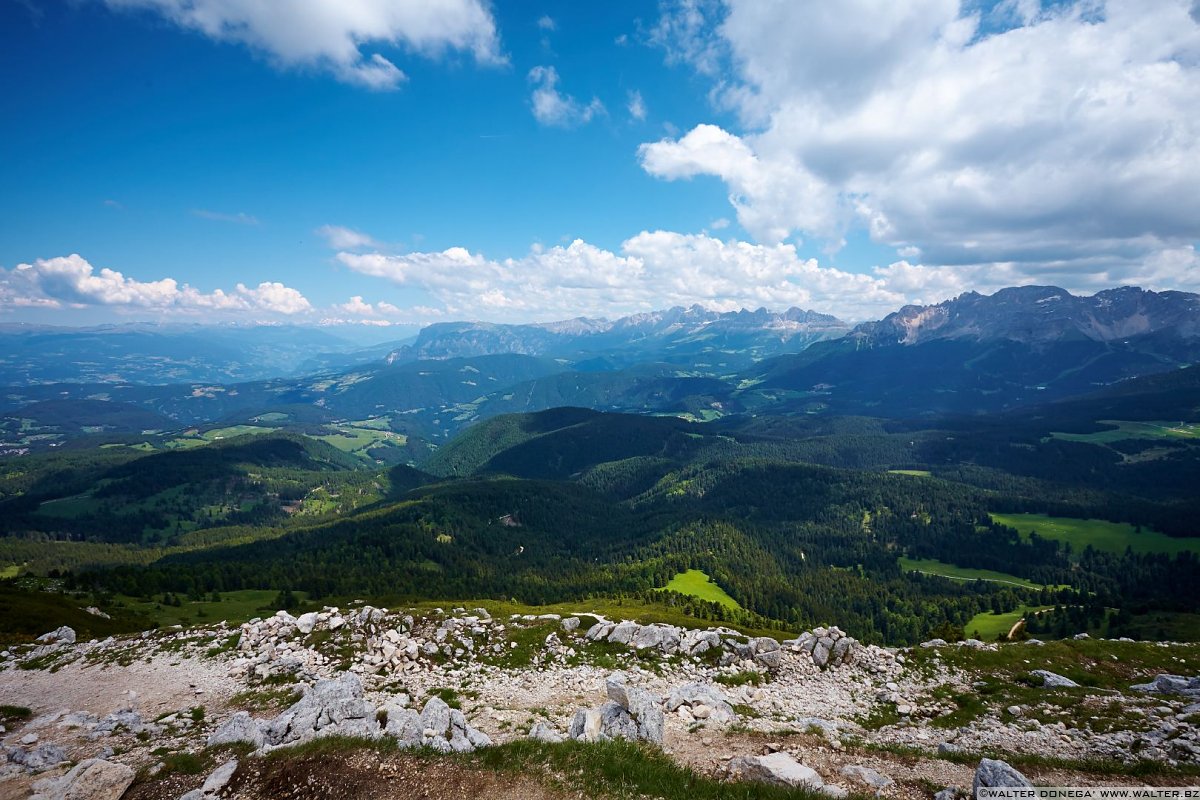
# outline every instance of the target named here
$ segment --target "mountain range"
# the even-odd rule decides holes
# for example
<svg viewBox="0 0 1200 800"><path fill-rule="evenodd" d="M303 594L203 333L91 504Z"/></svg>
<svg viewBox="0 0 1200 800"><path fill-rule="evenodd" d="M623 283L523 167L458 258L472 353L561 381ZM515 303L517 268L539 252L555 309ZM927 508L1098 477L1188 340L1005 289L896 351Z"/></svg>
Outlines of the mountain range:
<svg viewBox="0 0 1200 800"><path fill-rule="evenodd" d="M835 318L802 310L715 312L696 307L626 317L613 321L582 319L539 325L448 323L428 326L410 344L343 351L335 357L352 360L300 375L285 373L316 362L303 348L323 340L321 331L302 331L291 345L255 367L281 369L268 379L178 380L155 386L131 379L103 380L144 357L146 336L56 332L43 343L27 335L26 352L39 347L40 361L65 374L87 374L91 380L53 383L31 375L2 392L0 406L6 443L48 447L56 440L36 437L127 430L141 409L149 420L170 420L147 428L242 424L288 426L386 418L391 430L414 442L439 443L483 418L568 406L607 411L672 415L700 422L738 414L854 414L895 418L952 413L991 413L1087 394L1131 378L1165 372L1200 362L1200 296L1181 292L1152 292L1126 286L1082 298L1057 287L1025 286L986 296L971 292L937 305L904 307L880 320L851 327ZM244 362L290 332L257 331L242 344ZM188 363L189 374L204 374L205 355L197 351ZM227 339L213 339L213 354L227 352ZM86 370L71 360L89 352ZM131 408L107 409L101 403L127 404ZM64 411L61 402L87 401ZM73 413L71 425L57 424Z"/></svg>

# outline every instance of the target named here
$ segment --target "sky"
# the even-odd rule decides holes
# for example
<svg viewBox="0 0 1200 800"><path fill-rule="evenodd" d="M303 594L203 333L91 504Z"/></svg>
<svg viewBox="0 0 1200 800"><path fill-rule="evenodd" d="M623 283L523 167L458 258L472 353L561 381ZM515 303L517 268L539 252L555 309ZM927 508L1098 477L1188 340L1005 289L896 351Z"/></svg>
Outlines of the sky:
<svg viewBox="0 0 1200 800"><path fill-rule="evenodd" d="M388 326L462 320L521 322L621 315L695 303L718 309L802 307L856 321L881 317L900 306L1023 284L1052 284L1085 294L1120 285L1200 291L1200 0L851 0L801 4L788 0L528 0L0 0L0 321L82 325L138 320Z"/></svg>

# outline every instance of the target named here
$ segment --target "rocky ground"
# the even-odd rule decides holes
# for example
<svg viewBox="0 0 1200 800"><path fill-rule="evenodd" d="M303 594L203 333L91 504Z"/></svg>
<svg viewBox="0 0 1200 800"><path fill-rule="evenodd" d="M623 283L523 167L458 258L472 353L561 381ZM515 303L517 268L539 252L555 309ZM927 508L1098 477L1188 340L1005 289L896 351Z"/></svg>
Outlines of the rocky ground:
<svg viewBox="0 0 1200 800"><path fill-rule="evenodd" d="M68 628L0 654L0 712L3 716L0 797L153 797L390 796L359 789L384 774L419 778L426 796L593 797L548 765L505 777L462 758L519 740L600 742L622 738L646 743L702 776L804 787L831 796L930 797L947 786L971 787L984 755L1004 758L1042 785L1187 785L1200 779L1200 678L1200 649L1193 645L1077 640L1005 644L931 642L903 651L862 645L835 628L817 629L794 639L751 638L726 628L688 629L604 619L592 614L493 617L484 609L398 610L361 606L293 616L285 612L242 625L158 631L103 641L77 642ZM311 754L292 762L277 757L332 736L371 740L374 748L332 760ZM430 761L432 752L461 755Z"/></svg>

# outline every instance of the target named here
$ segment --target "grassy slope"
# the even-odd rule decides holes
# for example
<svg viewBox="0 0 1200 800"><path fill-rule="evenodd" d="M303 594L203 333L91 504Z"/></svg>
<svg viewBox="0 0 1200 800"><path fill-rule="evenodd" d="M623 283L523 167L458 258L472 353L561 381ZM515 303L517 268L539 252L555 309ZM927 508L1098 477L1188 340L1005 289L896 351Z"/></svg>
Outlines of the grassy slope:
<svg viewBox="0 0 1200 800"><path fill-rule="evenodd" d="M255 617L268 616L279 610L271 603L279 593L272 590L243 590L222 593L220 602L201 601L196 603L181 597L182 605L178 607L160 604L161 597L151 601L125 596L117 597L120 606L151 619L160 626L200 624L210 624L225 620L233 624L239 624ZM295 592L297 599L303 601L306 597L303 592Z"/></svg>
<svg viewBox="0 0 1200 800"><path fill-rule="evenodd" d="M706 601L718 603L726 607L734 609L741 609L740 604L730 596L705 573L699 570L691 569L674 576L663 589L699 598Z"/></svg>
<svg viewBox="0 0 1200 800"><path fill-rule="evenodd" d="M913 559L902 557L899 560L902 571L916 571L963 581L981 580L1015 585L1033 589L1042 589L1042 585L1008 574L990 570L965 568L931 559Z"/></svg>
<svg viewBox="0 0 1200 800"><path fill-rule="evenodd" d="M994 514L990 515L995 522L1014 528L1024 535L1034 531L1044 538L1070 543L1076 553L1090 545L1097 550L1114 553L1123 553L1128 546L1136 553L1164 553L1173 554L1186 551L1200 552L1200 538L1183 539L1170 537L1155 531L1144 529L1137 534L1133 525L1126 523L1117 523L1101 520L1088 520L1032 514Z"/></svg>
<svg viewBox="0 0 1200 800"><path fill-rule="evenodd" d="M1027 615L1052 608L1051 606L1028 606L1011 612L1000 614L995 614L991 612L983 612L972 618L964 627L964 634L969 637L974 637L986 641L993 641L1002 635L1006 635L1019 620Z"/></svg>

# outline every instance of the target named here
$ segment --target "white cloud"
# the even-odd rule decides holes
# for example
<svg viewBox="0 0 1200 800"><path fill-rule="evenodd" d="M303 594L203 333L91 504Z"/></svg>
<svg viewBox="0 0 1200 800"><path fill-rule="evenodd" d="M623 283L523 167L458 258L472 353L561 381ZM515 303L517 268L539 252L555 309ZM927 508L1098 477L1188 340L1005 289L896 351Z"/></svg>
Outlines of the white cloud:
<svg viewBox="0 0 1200 800"><path fill-rule="evenodd" d="M363 53L364 46L398 47L421 56L436 58L448 51L470 52L479 64L503 63L495 22L484 0L104 0L111 9L151 10L182 27L194 30L216 40L239 42L268 55L277 64L284 67L315 67L329 71L342 81L374 89L393 89L406 79L402 71L381 53Z"/></svg>
<svg viewBox="0 0 1200 800"><path fill-rule="evenodd" d="M633 90L628 93L628 100L627 109L632 119L639 121L644 120L647 115L647 111L645 103L640 91Z"/></svg>
<svg viewBox="0 0 1200 800"><path fill-rule="evenodd" d="M357 295L352 297L345 303L332 306L332 310L357 317L397 316L406 312L392 304L385 301L380 301L374 304L364 301L362 296Z"/></svg>
<svg viewBox="0 0 1200 800"><path fill-rule="evenodd" d="M376 248L381 247L380 243L367 234L350 228L334 225L325 225L316 229L315 233L324 238L332 249L343 249Z"/></svg>
<svg viewBox="0 0 1200 800"><path fill-rule="evenodd" d="M255 226L259 225L260 221L255 217L242 212L232 213L227 213L201 209L193 209L192 214L197 217L208 220Z"/></svg>
<svg viewBox="0 0 1200 800"><path fill-rule="evenodd" d="M336 259L352 270L424 292L442 305L437 310L423 307L419 316L514 321L542 321L582 316L626 314L695 303L723 310L764 307L778 309L794 306L831 313L849 320L878 318L905 304L939 302L968 290L991 291L1011 285L1051 283L1087 293L1121 284L1139 284L1147 288L1200 288L1200 257L1192 247L1169 251L1147 265L1132 269L1116 262L1082 273L1070 263L1054 265L989 264L965 267L931 266L902 260L864 274L823 266L816 259L802 258L792 244L761 244L665 231L642 232L624 241L616 253L579 240L551 248L536 246L524 257L496 260L460 247L399 255L341 252ZM391 316L359 299L350 302L363 313ZM415 317L413 309L394 310Z"/></svg>
<svg viewBox="0 0 1200 800"><path fill-rule="evenodd" d="M538 19L536 24L538 28L544 31L553 31L557 29L556 21L548 15L544 15Z"/></svg>
<svg viewBox="0 0 1200 800"><path fill-rule="evenodd" d="M596 116L606 113L604 106L597 98L593 98L590 103L583 105L572 96L562 94L558 89L559 76L554 66L535 66L528 74L528 79L534 86L531 98L533 113L540 124L560 127L569 127L590 122Z"/></svg>
<svg viewBox="0 0 1200 800"><path fill-rule="evenodd" d="M96 271L88 261L75 253L69 256L35 260L33 264L23 263L10 270L0 269L0 300L15 307L48 307L52 308L102 306L132 310L195 313L206 311L225 312L260 312L289 315L311 311L311 304L299 291L277 282L264 282L252 288L240 283L229 293L220 289L205 293L169 278L152 281L139 281L107 268Z"/></svg>
<svg viewBox="0 0 1200 800"><path fill-rule="evenodd" d="M916 0L906 3L866 0L819 4L769 0L679 1L669 6L653 33L671 61L685 62L712 78L716 106L737 112L745 132L701 124L683 136L643 145L639 156L646 172L671 181L710 174L725 182L740 223L760 242L776 242L796 234L817 237L836 247L848 230L862 227L875 240L928 263L963 266L1017 264L1025 274L1078 276L1150 275L1151 264L1172 263L1200 238L1200 114L1200 14L1189 14L1191 0L1083 0L1067 5L1011 0L982 19L967 0Z"/></svg>

